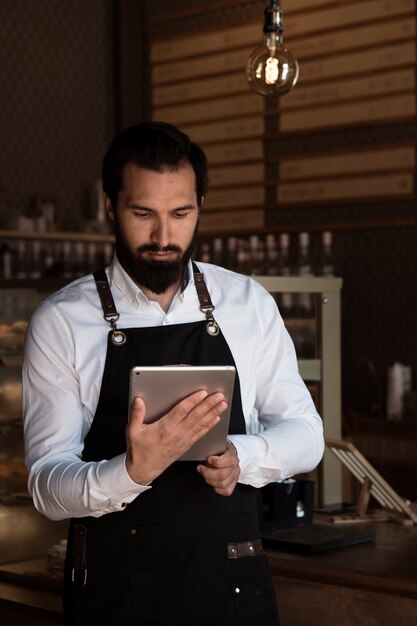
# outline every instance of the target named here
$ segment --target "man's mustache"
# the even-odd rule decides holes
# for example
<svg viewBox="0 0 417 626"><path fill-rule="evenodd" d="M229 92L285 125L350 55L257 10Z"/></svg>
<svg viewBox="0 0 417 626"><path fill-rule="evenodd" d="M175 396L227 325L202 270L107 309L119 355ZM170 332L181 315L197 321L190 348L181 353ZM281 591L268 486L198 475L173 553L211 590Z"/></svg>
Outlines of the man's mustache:
<svg viewBox="0 0 417 626"><path fill-rule="evenodd" d="M157 244L145 244L138 247L137 251L138 253L151 252L168 252L181 253L181 247L174 245L160 246Z"/></svg>

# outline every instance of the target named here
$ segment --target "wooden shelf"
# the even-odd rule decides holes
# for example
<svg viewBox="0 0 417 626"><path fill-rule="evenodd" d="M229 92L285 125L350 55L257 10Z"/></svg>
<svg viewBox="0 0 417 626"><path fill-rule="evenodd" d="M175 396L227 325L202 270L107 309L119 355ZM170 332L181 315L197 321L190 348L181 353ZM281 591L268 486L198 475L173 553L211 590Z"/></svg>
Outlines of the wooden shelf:
<svg viewBox="0 0 417 626"><path fill-rule="evenodd" d="M95 233L60 231L42 231L30 232L14 230L4 230L0 230L0 240L20 239L31 240L65 241L108 243L114 243L114 236L111 234L103 234Z"/></svg>

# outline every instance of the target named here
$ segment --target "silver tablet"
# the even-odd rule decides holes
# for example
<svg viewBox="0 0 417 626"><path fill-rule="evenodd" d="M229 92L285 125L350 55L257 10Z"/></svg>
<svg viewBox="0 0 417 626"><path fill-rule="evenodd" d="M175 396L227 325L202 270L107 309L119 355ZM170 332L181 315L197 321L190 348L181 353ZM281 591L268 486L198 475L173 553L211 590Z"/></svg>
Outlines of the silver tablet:
<svg viewBox="0 0 417 626"><path fill-rule="evenodd" d="M224 393L228 408L222 413L220 422L198 441L179 459L199 461L204 460L209 456L224 453L226 446L226 440L228 432L235 376L235 368L231 366L139 366L131 369L130 380L129 408L136 396L142 397L146 405L146 422L151 423L164 415L183 399L198 390L206 389L211 394L220 391Z"/></svg>

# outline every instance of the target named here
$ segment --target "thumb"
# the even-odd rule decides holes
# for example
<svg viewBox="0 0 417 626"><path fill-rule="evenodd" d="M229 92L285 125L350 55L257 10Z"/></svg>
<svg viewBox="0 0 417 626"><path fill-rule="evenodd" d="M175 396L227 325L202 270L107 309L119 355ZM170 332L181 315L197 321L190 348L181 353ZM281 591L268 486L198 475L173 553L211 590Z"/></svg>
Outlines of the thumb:
<svg viewBox="0 0 417 626"><path fill-rule="evenodd" d="M146 411L145 403L141 397L138 396L134 398L131 408L129 419L129 424L137 428L143 425L144 420Z"/></svg>

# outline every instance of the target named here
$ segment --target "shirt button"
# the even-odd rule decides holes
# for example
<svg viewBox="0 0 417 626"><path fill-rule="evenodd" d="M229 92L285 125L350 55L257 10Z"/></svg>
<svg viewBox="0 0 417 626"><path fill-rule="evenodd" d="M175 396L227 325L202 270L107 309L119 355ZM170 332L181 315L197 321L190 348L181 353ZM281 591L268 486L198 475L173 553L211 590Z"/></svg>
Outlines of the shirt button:
<svg viewBox="0 0 417 626"><path fill-rule="evenodd" d="M131 531L130 531L132 535L135 535L136 533L136 529L134 528L132 528Z"/></svg>
<svg viewBox="0 0 417 626"><path fill-rule="evenodd" d="M237 586L234 590L236 594L239 594L240 592L240 588L238 587Z"/></svg>

